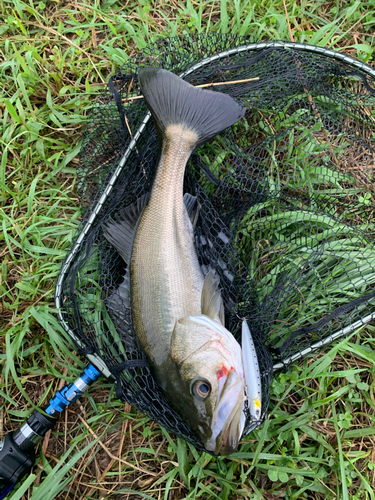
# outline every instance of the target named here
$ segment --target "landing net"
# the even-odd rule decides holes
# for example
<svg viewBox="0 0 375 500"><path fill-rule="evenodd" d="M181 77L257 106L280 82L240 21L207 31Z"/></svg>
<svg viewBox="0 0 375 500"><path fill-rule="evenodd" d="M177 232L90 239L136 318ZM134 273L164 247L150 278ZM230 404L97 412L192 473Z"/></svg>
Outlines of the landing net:
<svg viewBox="0 0 375 500"><path fill-rule="evenodd" d="M103 236L102 226L106 219L151 190L158 159L159 146L153 121L143 99L132 99L140 94L137 76L140 67L155 66L173 71L194 85L245 80L241 83L216 86L212 89L227 93L248 109L242 120L197 150L188 164L185 181L185 191L197 196L202 207L195 232L195 245L203 271L215 268L220 277L227 327L240 342L242 317L247 319L256 347L262 378L262 420L266 414L273 371L327 344L375 318L374 173L375 153L375 70L345 55L322 48L287 42L256 43L249 38L207 35L159 40L131 59L110 81L107 89L94 105L85 128L78 172L78 186L83 218L75 240L62 268L56 289L56 303L61 323L75 341L77 348L116 380L118 398L128 402L175 434L203 449L202 443L170 406L154 381L132 326L130 309L114 310L110 298L122 281L125 269L123 260ZM252 423L248 414L246 433Z"/></svg>

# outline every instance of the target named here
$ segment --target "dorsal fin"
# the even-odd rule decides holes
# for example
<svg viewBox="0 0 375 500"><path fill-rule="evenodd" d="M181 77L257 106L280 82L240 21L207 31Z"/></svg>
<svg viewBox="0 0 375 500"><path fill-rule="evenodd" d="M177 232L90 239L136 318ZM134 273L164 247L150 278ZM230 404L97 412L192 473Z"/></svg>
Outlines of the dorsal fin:
<svg viewBox="0 0 375 500"><path fill-rule="evenodd" d="M203 286L201 300L201 304L202 314L203 314L213 319L219 320L224 327L224 320L225 322L224 313L224 309L221 294L219 287L220 280L214 269L213 271L211 269L205 278Z"/></svg>
<svg viewBox="0 0 375 500"><path fill-rule="evenodd" d="M245 109L227 94L210 90L205 90L195 87L169 71L155 67L141 68L138 75L142 93L155 121L159 133L163 138L166 128L170 125L182 125L187 129L194 131L197 137L196 146L202 144L238 121L245 114Z"/></svg>
<svg viewBox="0 0 375 500"><path fill-rule="evenodd" d="M200 205L198 201L197 197L194 196L188 193L187 192L184 196L184 201L189 217L190 220L194 230L196 225L198 218L200 209Z"/></svg>
<svg viewBox="0 0 375 500"><path fill-rule="evenodd" d="M105 237L116 249L127 264L130 264L133 242L140 218L147 204L149 197L149 192L141 197L133 204L121 210L114 221L111 217L109 220L103 227L103 232Z"/></svg>

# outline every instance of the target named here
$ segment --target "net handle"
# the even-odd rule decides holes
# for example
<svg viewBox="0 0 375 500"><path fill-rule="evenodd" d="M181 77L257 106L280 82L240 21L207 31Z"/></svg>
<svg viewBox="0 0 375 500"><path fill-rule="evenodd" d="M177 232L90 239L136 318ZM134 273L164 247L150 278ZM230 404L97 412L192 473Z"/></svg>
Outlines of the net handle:
<svg viewBox="0 0 375 500"><path fill-rule="evenodd" d="M75 334L63 317L61 306L62 302L62 285L65 277L68 272L74 258L78 252L85 238L90 231L101 209L108 198L128 158L135 147L151 116L151 112L147 112L141 124L135 133L129 145L125 151L117 167L104 191L83 228L74 245L63 264L57 280L55 291L55 306L58 311L57 315L60 324L78 346L84 349L85 345ZM322 47L292 42L274 41L276 42L261 42L244 45L229 49L203 59L178 75L182 78L187 76L196 70L213 62L237 53L256 51L271 48L294 49L306 52L322 54L360 69L375 78L375 70L370 66L344 54ZM327 338L324 344L320 342L275 365L274 370L280 369L287 364L312 352L346 334L346 330L353 325L349 326ZM106 377L112 376L103 360L97 354L88 354L88 358L101 372ZM354 325L368 323L375 315L366 321L367 317L357 321Z"/></svg>

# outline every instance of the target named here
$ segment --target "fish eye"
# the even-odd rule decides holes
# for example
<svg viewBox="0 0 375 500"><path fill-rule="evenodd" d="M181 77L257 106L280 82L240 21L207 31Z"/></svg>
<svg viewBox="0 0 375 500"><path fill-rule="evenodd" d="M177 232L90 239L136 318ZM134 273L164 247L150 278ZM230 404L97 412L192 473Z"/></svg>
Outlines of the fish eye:
<svg viewBox="0 0 375 500"><path fill-rule="evenodd" d="M208 381L204 380L197 380L199 381L195 381L192 387L192 390L193 394L201 399L206 399L204 398L208 397L211 392L211 386Z"/></svg>

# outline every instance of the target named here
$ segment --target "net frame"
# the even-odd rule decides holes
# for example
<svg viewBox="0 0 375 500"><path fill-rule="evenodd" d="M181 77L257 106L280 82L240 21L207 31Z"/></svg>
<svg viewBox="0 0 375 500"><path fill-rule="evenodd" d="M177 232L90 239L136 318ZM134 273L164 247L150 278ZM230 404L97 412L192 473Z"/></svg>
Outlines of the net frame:
<svg viewBox="0 0 375 500"><path fill-rule="evenodd" d="M88 233L106 201L110 195L113 187L136 144L151 117L151 113L147 112L138 130L133 134L133 138L120 161L118 166L108 183L107 187L94 208L90 217L86 223L63 264L57 280L55 291L55 306L58 311L58 319L61 325L77 345L83 348L83 344L66 322L61 311L62 284L72 261L79 250L85 237ZM179 74L182 79L196 70L215 61L236 53L248 52L271 48L290 48L309 53L318 53L360 69L370 76L375 77L375 70L370 66L347 55L322 47L294 42L274 41L252 43L226 50L206 58ZM375 319L375 312L335 332L324 340L320 341L292 356L288 356L282 361L274 364L274 371L279 370L311 353L321 349L336 340L351 333L357 328L366 324ZM101 358L95 354L87 354L88 359L107 377L113 377Z"/></svg>
<svg viewBox="0 0 375 500"><path fill-rule="evenodd" d="M85 223L78 236L62 267L55 290L55 304L58 311L59 322L75 343L83 352L87 346L74 332L65 320L62 310L62 293L64 281L74 260L94 225L113 189L128 159L142 137L151 116L148 111L144 117L139 127L133 135L131 140L116 169L108 182L102 195L93 208L89 218ZM375 70L369 66L346 55L341 54L325 48L290 42L281 42L261 42L249 43L219 52L203 59L179 74L183 78L189 75L198 69L209 65L214 62L235 54L248 53L270 48L291 49L305 53L321 54L330 58L344 63L351 67L359 69L370 76L375 78ZM323 339L296 353L291 356L287 356L273 364L273 371L281 369L293 362L306 356L310 353L317 351L337 339L348 334L357 328L375 319L375 312L374 312L340 329ZM114 377L101 357L94 353L85 353L88 359L107 377ZM197 445L193 438L192 442Z"/></svg>

